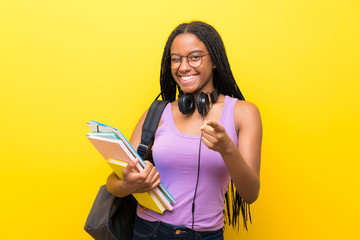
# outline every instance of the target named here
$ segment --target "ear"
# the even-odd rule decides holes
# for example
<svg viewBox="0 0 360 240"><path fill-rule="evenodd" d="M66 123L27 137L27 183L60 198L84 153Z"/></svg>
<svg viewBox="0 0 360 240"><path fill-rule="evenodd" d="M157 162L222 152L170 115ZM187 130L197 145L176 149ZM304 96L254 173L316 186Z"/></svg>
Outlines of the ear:
<svg viewBox="0 0 360 240"><path fill-rule="evenodd" d="M213 65L213 69L216 69L216 65Z"/></svg>

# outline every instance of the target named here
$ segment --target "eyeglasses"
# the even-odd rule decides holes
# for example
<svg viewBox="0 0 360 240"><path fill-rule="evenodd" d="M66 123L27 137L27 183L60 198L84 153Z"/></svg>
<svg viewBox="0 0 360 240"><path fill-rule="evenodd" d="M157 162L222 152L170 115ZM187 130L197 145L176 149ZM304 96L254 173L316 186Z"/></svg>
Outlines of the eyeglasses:
<svg viewBox="0 0 360 240"><path fill-rule="evenodd" d="M171 69L178 69L180 66L182 62L182 58L184 57L187 58L188 65L195 68L200 66L202 62L203 57L211 54L207 53L209 54L203 54L203 55L199 53L192 53L187 56L180 56L176 54L171 55L167 58L171 59L167 61L168 64Z"/></svg>

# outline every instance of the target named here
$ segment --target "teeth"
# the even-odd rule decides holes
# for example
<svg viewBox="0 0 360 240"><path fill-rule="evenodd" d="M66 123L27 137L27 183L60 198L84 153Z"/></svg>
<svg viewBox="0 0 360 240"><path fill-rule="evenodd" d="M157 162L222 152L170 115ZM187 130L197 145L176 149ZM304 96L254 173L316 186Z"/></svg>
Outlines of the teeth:
<svg viewBox="0 0 360 240"><path fill-rule="evenodd" d="M182 79L182 80L186 81L191 79L195 77L193 76L185 76L181 77Z"/></svg>

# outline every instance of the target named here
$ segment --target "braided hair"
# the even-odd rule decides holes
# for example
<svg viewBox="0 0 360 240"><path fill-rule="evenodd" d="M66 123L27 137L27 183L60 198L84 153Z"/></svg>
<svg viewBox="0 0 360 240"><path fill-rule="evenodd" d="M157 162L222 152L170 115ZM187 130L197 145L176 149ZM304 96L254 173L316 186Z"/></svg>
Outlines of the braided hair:
<svg viewBox="0 0 360 240"><path fill-rule="evenodd" d="M214 70L213 79L214 86L219 94L227 95L241 100L245 100L236 82L232 73L223 42L218 32L209 24L199 21L194 21L187 23L182 23L173 30L168 39L164 48L161 64L160 80L161 96L163 100L175 101L176 97L176 92L181 90L173 78L170 67L170 48L177 35L188 33L193 34L203 42L210 54L212 60L216 67ZM232 181L231 182L229 188L225 195L225 202L226 208L225 221L228 225L239 228L239 216L241 211L244 226L247 231L247 222L249 219L251 224L250 205L243 201L237 190L236 190Z"/></svg>

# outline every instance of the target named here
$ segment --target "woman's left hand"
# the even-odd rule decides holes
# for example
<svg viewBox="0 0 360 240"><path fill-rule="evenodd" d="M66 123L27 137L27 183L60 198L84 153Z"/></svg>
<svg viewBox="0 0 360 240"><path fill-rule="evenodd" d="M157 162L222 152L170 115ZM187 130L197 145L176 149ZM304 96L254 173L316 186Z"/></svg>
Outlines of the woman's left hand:
<svg viewBox="0 0 360 240"><path fill-rule="evenodd" d="M224 127L217 122L215 121L204 121L203 125L200 128L201 131L203 131L202 141L208 148L218 152L222 153L232 148L229 148L233 142L226 132Z"/></svg>

